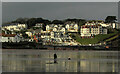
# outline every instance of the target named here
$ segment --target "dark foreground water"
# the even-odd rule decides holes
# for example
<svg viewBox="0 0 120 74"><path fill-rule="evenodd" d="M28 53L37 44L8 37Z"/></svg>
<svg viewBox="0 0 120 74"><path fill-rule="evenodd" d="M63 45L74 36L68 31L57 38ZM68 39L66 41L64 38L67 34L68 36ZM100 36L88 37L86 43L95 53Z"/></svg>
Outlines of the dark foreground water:
<svg viewBox="0 0 120 74"><path fill-rule="evenodd" d="M2 65L3 65L2 68L3 72L118 72L118 61L119 63L118 56L118 52L116 51L71 51L73 50L69 51L65 50L66 51L60 50L62 51L52 50L19 50L6 50L6 49L2 51L2 60L3 58ZM56 64L54 64L54 53L56 53L58 58ZM71 58L71 60L68 60L68 58Z"/></svg>

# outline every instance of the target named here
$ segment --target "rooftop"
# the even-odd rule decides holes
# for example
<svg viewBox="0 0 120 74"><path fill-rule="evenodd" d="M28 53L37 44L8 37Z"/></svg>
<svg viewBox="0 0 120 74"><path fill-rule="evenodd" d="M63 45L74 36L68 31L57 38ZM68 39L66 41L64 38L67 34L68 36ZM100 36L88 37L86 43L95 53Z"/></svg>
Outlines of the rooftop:
<svg viewBox="0 0 120 74"><path fill-rule="evenodd" d="M15 37L17 35L15 34L6 34L2 33L1 35L0 33L0 36L7 37Z"/></svg>

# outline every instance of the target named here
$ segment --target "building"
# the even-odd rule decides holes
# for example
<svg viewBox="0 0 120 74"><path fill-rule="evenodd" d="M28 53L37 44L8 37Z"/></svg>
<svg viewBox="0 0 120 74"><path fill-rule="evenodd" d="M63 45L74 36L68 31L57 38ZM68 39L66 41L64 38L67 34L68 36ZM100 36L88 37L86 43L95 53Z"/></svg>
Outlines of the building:
<svg viewBox="0 0 120 74"><path fill-rule="evenodd" d="M53 31L53 29L55 25L56 24L48 24L50 25L46 25L46 31L49 32Z"/></svg>
<svg viewBox="0 0 120 74"><path fill-rule="evenodd" d="M88 22L84 25L101 25L102 27L106 27L107 29L107 27L115 29L119 29L119 23L104 23L104 21L99 21L101 22L95 21L97 22L93 21L92 22Z"/></svg>
<svg viewBox="0 0 120 74"><path fill-rule="evenodd" d="M107 23L105 23L102 21L98 22L97 20L96 22L94 21L90 22L88 22L84 25L101 25L103 27L107 27L111 25Z"/></svg>
<svg viewBox="0 0 120 74"><path fill-rule="evenodd" d="M36 23L34 27L38 27L42 28L44 24L42 23L37 23L37 25Z"/></svg>
<svg viewBox="0 0 120 74"><path fill-rule="evenodd" d="M73 22L71 23L66 24L65 28L66 28L68 32L78 32L78 24L77 24Z"/></svg>
<svg viewBox="0 0 120 74"><path fill-rule="evenodd" d="M0 42L17 42L24 41L24 38L21 36L17 34L18 35L14 34L2 34L2 41Z"/></svg>
<svg viewBox="0 0 120 74"><path fill-rule="evenodd" d="M87 37L93 37L94 35L103 34L107 34L107 29L103 27L100 25L85 25L81 26L81 30L80 28L81 33L81 37L84 37L82 38Z"/></svg>
<svg viewBox="0 0 120 74"><path fill-rule="evenodd" d="M44 24L42 23L37 23L37 25L36 23L34 27L33 25L33 29L35 30L38 29L42 29Z"/></svg>
<svg viewBox="0 0 120 74"><path fill-rule="evenodd" d="M119 25L120 25L119 23L109 23L110 26L115 29L119 29Z"/></svg>
<svg viewBox="0 0 120 74"><path fill-rule="evenodd" d="M25 34L26 34L30 37L33 35L32 32L25 32Z"/></svg>
<svg viewBox="0 0 120 74"><path fill-rule="evenodd" d="M27 29L27 25L25 24L13 23L12 24L8 24L2 27L4 30L14 31L18 31L22 30Z"/></svg>

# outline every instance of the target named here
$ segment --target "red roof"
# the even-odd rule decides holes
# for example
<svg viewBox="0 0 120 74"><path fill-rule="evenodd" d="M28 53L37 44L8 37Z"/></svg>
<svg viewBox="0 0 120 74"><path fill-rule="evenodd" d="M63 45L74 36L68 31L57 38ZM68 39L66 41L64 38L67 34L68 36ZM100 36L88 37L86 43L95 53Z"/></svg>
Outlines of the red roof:
<svg viewBox="0 0 120 74"><path fill-rule="evenodd" d="M15 37L17 35L15 34L6 34L2 33L4 34L0 34L0 36L7 37Z"/></svg>

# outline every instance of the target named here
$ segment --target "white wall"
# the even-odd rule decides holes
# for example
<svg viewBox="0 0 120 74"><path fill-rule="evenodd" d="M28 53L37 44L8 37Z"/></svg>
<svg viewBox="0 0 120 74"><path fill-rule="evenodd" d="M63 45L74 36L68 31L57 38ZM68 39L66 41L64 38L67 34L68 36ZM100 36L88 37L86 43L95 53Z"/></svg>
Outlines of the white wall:
<svg viewBox="0 0 120 74"><path fill-rule="evenodd" d="M8 37L2 37L2 40L0 41L4 42L8 42Z"/></svg>

